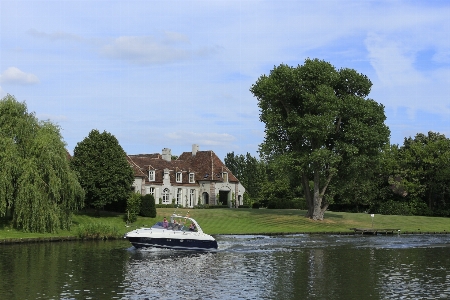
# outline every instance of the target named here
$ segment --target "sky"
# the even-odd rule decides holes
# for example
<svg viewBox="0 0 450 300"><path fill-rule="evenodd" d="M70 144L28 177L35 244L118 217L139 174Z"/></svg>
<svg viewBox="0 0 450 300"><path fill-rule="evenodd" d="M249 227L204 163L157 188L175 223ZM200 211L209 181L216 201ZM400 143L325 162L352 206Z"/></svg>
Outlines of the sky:
<svg viewBox="0 0 450 300"><path fill-rule="evenodd" d="M402 145L405 138L432 131L450 136L450 1L337 1L297 0L255 1L221 0L193 1L189 0L139 1L60 0L50 1L0 0L0 96L13 95L41 120L49 120L60 126L69 153L94 129L113 134L127 154L160 153L163 148L170 148L173 156L192 149L192 144L198 144L200 150L212 150L222 159L229 153L258 155L258 145L264 141L264 124L259 119L257 100L249 90L259 77L282 63L294 66L303 64L306 58L317 58L329 62L337 68L352 68L369 77L373 84L369 97L385 106L386 124L391 130L390 143Z"/></svg>

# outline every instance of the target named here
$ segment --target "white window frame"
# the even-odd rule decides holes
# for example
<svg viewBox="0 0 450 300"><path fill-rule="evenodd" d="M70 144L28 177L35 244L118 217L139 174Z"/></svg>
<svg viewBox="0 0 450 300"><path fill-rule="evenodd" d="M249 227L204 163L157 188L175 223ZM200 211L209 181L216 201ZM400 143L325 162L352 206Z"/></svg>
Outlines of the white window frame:
<svg viewBox="0 0 450 300"><path fill-rule="evenodd" d="M191 207L195 206L195 189L190 189L189 198L190 201L189 202L190 206L193 206Z"/></svg>
<svg viewBox="0 0 450 300"><path fill-rule="evenodd" d="M195 173L189 173L189 183L195 183Z"/></svg>
<svg viewBox="0 0 450 300"><path fill-rule="evenodd" d="M162 204L170 204L170 192L168 188L166 188L163 190L162 197Z"/></svg>
<svg viewBox="0 0 450 300"><path fill-rule="evenodd" d="M150 187L149 190L149 194L153 196L155 198L153 199L157 199L155 197L155 188L154 187Z"/></svg>
<svg viewBox="0 0 450 300"><path fill-rule="evenodd" d="M149 177L149 181L155 181L155 170L150 170L149 172L148 179Z"/></svg>
<svg viewBox="0 0 450 300"><path fill-rule="evenodd" d="M177 183L181 183L182 181L182 173L181 172L177 172L176 175L176 181Z"/></svg>
<svg viewBox="0 0 450 300"><path fill-rule="evenodd" d="M182 204L182 188L178 188L177 190L177 194L176 203L178 205Z"/></svg>

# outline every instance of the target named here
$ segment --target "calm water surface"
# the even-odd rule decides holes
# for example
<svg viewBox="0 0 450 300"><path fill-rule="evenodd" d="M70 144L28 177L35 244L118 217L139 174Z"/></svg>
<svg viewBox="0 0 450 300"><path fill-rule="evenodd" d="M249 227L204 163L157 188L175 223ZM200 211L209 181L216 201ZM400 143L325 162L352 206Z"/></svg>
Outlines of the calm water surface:
<svg viewBox="0 0 450 300"><path fill-rule="evenodd" d="M278 237L256 236L218 236L219 251L214 253L203 253L162 250L135 250L126 240L101 242L73 242L0 246L0 299L450 299L450 235L351 236L315 235L293 235Z"/></svg>

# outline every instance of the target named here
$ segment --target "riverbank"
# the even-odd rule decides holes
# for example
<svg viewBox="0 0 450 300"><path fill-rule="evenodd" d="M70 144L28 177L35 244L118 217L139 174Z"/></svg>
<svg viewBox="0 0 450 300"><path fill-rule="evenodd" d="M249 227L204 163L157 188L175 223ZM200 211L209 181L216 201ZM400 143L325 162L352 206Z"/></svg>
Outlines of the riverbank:
<svg viewBox="0 0 450 300"><path fill-rule="evenodd" d="M450 232L450 218L386 215L376 215L372 218L370 214L358 213L326 212L324 221L313 221L304 217L306 212L301 210L244 209L177 209L176 213L182 215L188 214L199 222L204 232L214 235L239 234L273 234L313 233L330 234L355 234L350 228L399 228L401 234L438 234L446 234ZM55 234L41 233L26 233L13 229L7 224L0 224L0 243L40 241L55 241L80 239L80 229L93 224L100 224L104 227L114 228L115 236L109 238L121 238L123 234L136 228L151 226L158 220L162 220L164 216L168 217L174 213L174 208L157 208L157 218L149 218L139 217L135 223L126 225L122 214L102 212L99 217L90 212L78 212L73 219L73 225L70 231L62 230Z"/></svg>

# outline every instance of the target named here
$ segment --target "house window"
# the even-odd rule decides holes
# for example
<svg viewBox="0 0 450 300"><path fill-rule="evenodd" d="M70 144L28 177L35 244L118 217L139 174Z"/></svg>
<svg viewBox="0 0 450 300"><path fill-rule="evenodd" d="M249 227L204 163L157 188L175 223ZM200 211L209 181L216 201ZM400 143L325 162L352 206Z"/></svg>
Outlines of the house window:
<svg viewBox="0 0 450 300"><path fill-rule="evenodd" d="M222 172L222 177L224 182L228 182L228 173L224 172L223 174Z"/></svg>
<svg viewBox="0 0 450 300"><path fill-rule="evenodd" d="M195 178L194 173L189 173L189 183L195 183Z"/></svg>
<svg viewBox="0 0 450 300"><path fill-rule="evenodd" d="M155 199L155 188L151 187L149 189L149 194L153 196Z"/></svg>
<svg viewBox="0 0 450 300"><path fill-rule="evenodd" d="M178 187L177 192L176 204L179 205L182 203L182 190L183 189L179 188Z"/></svg>
<svg viewBox="0 0 450 300"><path fill-rule="evenodd" d="M162 204L168 204L170 203L169 196L169 190L170 189L166 188L163 190L162 199Z"/></svg>
<svg viewBox="0 0 450 300"><path fill-rule="evenodd" d="M177 183L181 183L182 181L182 173L181 172L177 172L176 175L176 181Z"/></svg>
<svg viewBox="0 0 450 300"><path fill-rule="evenodd" d="M149 176L147 177L149 177L149 181L155 181L155 170L150 170L149 172Z"/></svg>
<svg viewBox="0 0 450 300"><path fill-rule="evenodd" d="M195 189L190 189L189 202L189 207L193 207L195 204Z"/></svg>

